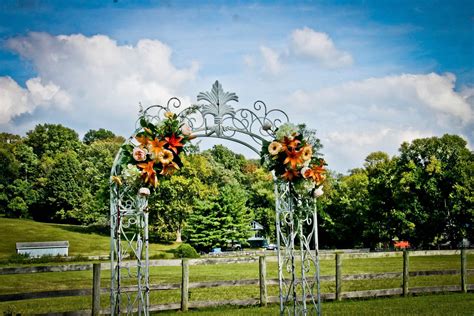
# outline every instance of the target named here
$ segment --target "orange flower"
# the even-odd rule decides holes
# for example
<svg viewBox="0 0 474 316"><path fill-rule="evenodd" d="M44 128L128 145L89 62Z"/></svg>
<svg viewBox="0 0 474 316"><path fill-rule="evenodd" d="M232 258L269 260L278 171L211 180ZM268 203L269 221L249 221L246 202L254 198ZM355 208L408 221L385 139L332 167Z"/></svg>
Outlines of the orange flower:
<svg viewBox="0 0 474 316"><path fill-rule="evenodd" d="M282 178L286 180L287 181L292 181L293 179L298 177L298 172L295 170L291 169L287 169L283 175L282 174Z"/></svg>
<svg viewBox="0 0 474 316"><path fill-rule="evenodd" d="M298 140L293 138L284 137L282 144L283 144L283 149L286 151L290 151L296 149L301 142L301 141Z"/></svg>
<svg viewBox="0 0 474 316"><path fill-rule="evenodd" d="M315 165L311 168L313 173L312 175L313 181L318 185L320 185L326 178L325 174L326 172L323 165Z"/></svg>
<svg viewBox="0 0 474 316"><path fill-rule="evenodd" d="M159 173L162 175L171 175L176 171L180 169L178 165L174 162L171 162L171 163L163 165L163 168L161 172Z"/></svg>
<svg viewBox="0 0 474 316"><path fill-rule="evenodd" d="M304 179L313 178L314 174L313 170L310 168L303 168L302 171L302 175Z"/></svg>
<svg viewBox="0 0 474 316"><path fill-rule="evenodd" d="M148 146L149 138L147 136L143 135L144 136L135 136L135 139L139 142L142 147L146 148L147 144Z"/></svg>
<svg viewBox="0 0 474 316"><path fill-rule="evenodd" d="M153 139L155 140L149 142L149 150L154 160L157 160L159 155L164 149L163 147L166 143L166 141L161 141L157 138Z"/></svg>
<svg viewBox="0 0 474 316"><path fill-rule="evenodd" d="M165 139L168 144L169 149L173 151L177 154L178 154L177 149L177 147L182 147L185 145L181 143L181 141L183 138L184 137L179 137L177 138L174 133L173 133L171 137L165 137Z"/></svg>
<svg viewBox="0 0 474 316"><path fill-rule="evenodd" d="M296 166L303 163L303 159L301 158L302 154L302 151L290 150L292 151L286 151L287 156L283 163L286 164L290 164L292 169L296 169Z"/></svg>
<svg viewBox="0 0 474 316"><path fill-rule="evenodd" d="M150 161L147 163L141 163L136 165L143 170L141 170L141 175L144 180L145 183L150 183L152 186L157 187L158 183L156 172L153 167L154 163L154 161Z"/></svg>

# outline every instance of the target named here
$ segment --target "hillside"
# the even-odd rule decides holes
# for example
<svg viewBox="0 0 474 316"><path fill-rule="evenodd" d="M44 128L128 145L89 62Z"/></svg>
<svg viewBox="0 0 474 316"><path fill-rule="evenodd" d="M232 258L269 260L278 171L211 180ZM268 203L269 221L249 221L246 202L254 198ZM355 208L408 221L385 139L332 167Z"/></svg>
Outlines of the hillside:
<svg viewBox="0 0 474 316"><path fill-rule="evenodd" d="M15 242L22 242L45 241L69 241L69 256L75 256L79 255L86 256L108 256L110 247L110 237L92 233L86 233L84 228L80 226L36 222L31 220L20 219L0 218L0 259L7 258L16 253ZM150 244L150 256L156 255L172 248L176 247L176 245Z"/></svg>

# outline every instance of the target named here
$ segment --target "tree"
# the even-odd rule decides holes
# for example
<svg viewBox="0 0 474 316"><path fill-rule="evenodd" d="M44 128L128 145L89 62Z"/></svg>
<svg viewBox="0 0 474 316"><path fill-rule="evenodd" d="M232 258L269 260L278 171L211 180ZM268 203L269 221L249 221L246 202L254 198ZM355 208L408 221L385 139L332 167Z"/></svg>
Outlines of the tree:
<svg viewBox="0 0 474 316"><path fill-rule="evenodd" d="M73 151L58 152L54 157L45 157L42 162L42 167L45 176L38 179L39 185L39 193L40 197L33 210L33 215L35 219L44 220L80 222L79 217L88 213L82 209L81 198L88 193L84 188L84 183L89 179L85 179L80 164L77 153Z"/></svg>
<svg viewBox="0 0 474 316"><path fill-rule="evenodd" d="M320 199L322 204L320 210L325 213L320 212L321 222L321 244L325 246L341 248L350 248L362 246L364 241L363 237L366 226L366 219L369 207L368 202L368 177L365 170L355 169L349 175L345 176L340 175L335 177L329 174L324 186L326 194Z"/></svg>
<svg viewBox="0 0 474 316"><path fill-rule="evenodd" d="M182 242L182 230L194 208L194 199L204 200L212 191L199 180L199 178L188 178L181 175L174 175L171 178L161 181L156 193L153 197L153 207L156 211L157 217L160 217L160 222L167 223L167 227L176 233L176 242Z"/></svg>
<svg viewBox="0 0 474 316"><path fill-rule="evenodd" d="M245 175L246 179L244 186L247 192L246 194L248 198L247 207L253 211L254 215L254 220L261 224L263 227L263 235L272 239L276 239L275 230L275 201L273 181L271 173L262 168L255 161L247 161L243 168L243 174Z"/></svg>
<svg viewBox="0 0 474 316"><path fill-rule="evenodd" d="M19 176L20 164L12 152L12 146L2 144L0 148L0 184L6 185L12 182Z"/></svg>
<svg viewBox="0 0 474 316"><path fill-rule="evenodd" d="M21 136L14 134L2 132L0 134L0 143L7 144L13 144L18 142L21 141Z"/></svg>
<svg viewBox="0 0 474 316"><path fill-rule="evenodd" d="M71 129L58 124L41 124L36 126L34 130L27 132L27 136L24 142L31 147L36 155L41 158L45 154L52 156L53 155L59 152L65 152L69 150L77 152L81 147L81 143L76 132Z"/></svg>
<svg viewBox="0 0 474 316"><path fill-rule="evenodd" d="M214 247L224 247L229 243L237 242L240 243L245 243L250 234L250 225L253 215L245 206L246 200L245 191L237 185L225 185L216 197L212 197L207 200L196 200L196 208L189 218L188 224L184 232L187 239L190 244L197 249L207 251Z"/></svg>
<svg viewBox="0 0 474 316"><path fill-rule="evenodd" d="M110 203L110 194L109 189L110 173L115 157L123 142L120 138L115 137L102 140L98 140L83 148L79 155L80 159L80 169L82 170L83 178L86 179L83 190L88 192L83 197L83 208L89 212L87 218L82 219L87 223L106 223L108 218Z"/></svg>
<svg viewBox="0 0 474 316"><path fill-rule="evenodd" d="M116 136L112 131L101 128L98 130L90 130L85 134L83 138L83 142L88 145L89 145L96 141L110 139L116 137Z"/></svg>
<svg viewBox="0 0 474 316"><path fill-rule="evenodd" d="M394 176L397 182L395 197L398 205L404 210L411 222L415 223L414 232L410 237L415 245L426 247L447 242L454 246L467 236L473 236L474 216L473 209L474 195L473 191L474 173L474 154L466 147L467 143L460 136L446 134L440 138L436 137L417 139L409 143L403 143L400 148L400 157L397 162Z"/></svg>

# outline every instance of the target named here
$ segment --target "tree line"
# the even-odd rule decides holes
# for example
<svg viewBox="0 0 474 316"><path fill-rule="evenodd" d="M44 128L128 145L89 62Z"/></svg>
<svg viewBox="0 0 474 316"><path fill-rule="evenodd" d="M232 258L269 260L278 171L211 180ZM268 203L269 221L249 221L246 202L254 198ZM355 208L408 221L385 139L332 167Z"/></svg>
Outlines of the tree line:
<svg viewBox="0 0 474 316"><path fill-rule="evenodd" d="M463 139L455 135L445 135L441 137L424 138L401 144L398 155L392 157L382 152L370 153L361 168L350 170L346 175L329 172L324 187L325 195L318 200L320 245L324 248L380 247L389 245L394 238L408 240L413 246L425 248L437 247L442 244L455 247L464 237L472 240L474 219L473 203L474 156ZM0 132L0 214L6 217L27 218L43 221L87 225L106 232L108 227L110 169L124 138L104 129L90 130L81 140L75 130L56 124L40 124L23 136ZM245 244L251 233L249 224L253 219L263 225L265 234L272 242L275 238L275 219L272 175L261 167L257 160L249 160L221 145L201 152L196 144L183 159L183 168L173 176L161 181L155 193L150 198L150 235L154 241L185 240L197 249L206 251L214 247L224 247L233 242Z"/></svg>

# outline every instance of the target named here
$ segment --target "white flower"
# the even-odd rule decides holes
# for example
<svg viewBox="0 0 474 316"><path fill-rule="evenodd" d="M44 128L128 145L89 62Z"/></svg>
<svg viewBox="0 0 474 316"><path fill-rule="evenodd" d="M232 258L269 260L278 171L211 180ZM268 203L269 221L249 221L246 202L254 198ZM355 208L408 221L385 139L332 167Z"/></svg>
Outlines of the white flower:
<svg viewBox="0 0 474 316"><path fill-rule="evenodd" d="M314 194L313 192L315 198L322 196L324 194L323 190L323 186L321 184L321 186L317 188L314 192Z"/></svg>
<svg viewBox="0 0 474 316"><path fill-rule="evenodd" d="M149 196L150 194L150 190L148 188L144 187L143 187L141 188L140 188L138 193L140 194L138 195L145 196Z"/></svg>
<svg viewBox="0 0 474 316"><path fill-rule="evenodd" d="M191 135L192 131L191 127L189 125L185 124L183 125L182 125L180 129L182 133L184 136L188 136Z"/></svg>
<svg viewBox="0 0 474 316"><path fill-rule="evenodd" d="M135 181L141 176L141 172L140 171L136 166L132 164L128 164L127 167L122 172L123 177L125 181L131 183Z"/></svg>
<svg viewBox="0 0 474 316"><path fill-rule="evenodd" d="M147 151L139 147L135 147L132 154L134 159L137 161L145 161L146 159Z"/></svg>

